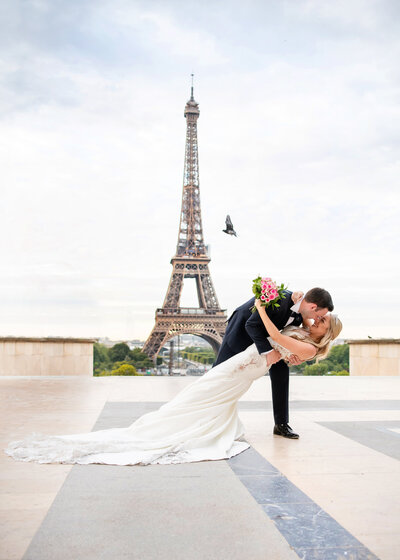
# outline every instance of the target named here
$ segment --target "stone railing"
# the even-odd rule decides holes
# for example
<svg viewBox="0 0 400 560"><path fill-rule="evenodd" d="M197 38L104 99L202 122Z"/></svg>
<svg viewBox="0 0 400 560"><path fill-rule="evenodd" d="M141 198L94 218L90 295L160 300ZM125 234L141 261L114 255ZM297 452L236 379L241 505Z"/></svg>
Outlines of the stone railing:
<svg viewBox="0 0 400 560"><path fill-rule="evenodd" d="M53 376L70 375L93 376L93 345L96 339L49 337L43 338L15 337L0 337L0 376Z"/></svg>
<svg viewBox="0 0 400 560"><path fill-rule="evenodd" d="M345 341L350 345L350 375L359 376L400 376L400 339L364 339L362 340L349 340Z"/></svg>

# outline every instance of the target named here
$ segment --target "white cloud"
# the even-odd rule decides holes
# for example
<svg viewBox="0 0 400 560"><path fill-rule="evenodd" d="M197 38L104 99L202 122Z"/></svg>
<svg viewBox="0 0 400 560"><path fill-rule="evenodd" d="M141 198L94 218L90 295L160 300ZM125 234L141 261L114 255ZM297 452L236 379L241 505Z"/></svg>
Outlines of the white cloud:
<svg viewBox="0 0 400 560"><path fill-rule="evenodd" d="M165 49L169 55L181 57L185 57L191 60L194 66L203 65L211 66L225 64L229 62L228 58L221 54L217 46L215 38L205 31L200 31L196 29L187 28L183 28L176 23L171 17L153 11L140 14L136 23L135 28L139 28L144 25L148 32L149 40L161 49Z"/></svg>

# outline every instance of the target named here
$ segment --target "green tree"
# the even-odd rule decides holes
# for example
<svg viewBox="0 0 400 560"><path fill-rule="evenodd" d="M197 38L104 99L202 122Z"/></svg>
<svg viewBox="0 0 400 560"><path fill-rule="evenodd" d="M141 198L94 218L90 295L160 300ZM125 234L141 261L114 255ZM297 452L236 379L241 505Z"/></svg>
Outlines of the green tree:
<svg viewBox="0 0 400 560"><path fill-rule="evenodd" d="M93 353L94 359L94 363L108 363L109 359L107 347L105 345L95 342L94 344Z"/></svg>
<svg viewBox="0 0 400 560"><path fill-rule="evenodd" d="M109 351L109 356L111 361L113 362L125 360L127 356L129 359L130 351L129 346L125 343L116 343Z"/></svg>
<svg viewBox="0 0 400 560"><path fill-rule="evenodd" d="M132 376L137 375L137 372L135 367L130 364L126 363L122 363L120 366L115 369L113 369L110 373L110 375L117 376Z"/></svg>
<svg viewBox="0 0 400 560"><path fill-rule="evenodd" d="M306 365L303 371L303 375L326 375L329 370L327 364L323 362L319 362L321 363L317 363L310 365Z"/></svg>
<svg viewBox="0 0 400 560"><path fill-rule="evenodd" d="M337 372L344 371L349 372L349 344L342 344L340 345L336 345L332 347L326 359L322 360L318 363L313 360L301 364L292 368L296 372L305 375L326 375L328 372L333 375ZM328 366L324 367L315 368L312 370L306 369L314 365L317 366ZM315 372L320 371L320 373L309 373L310 371Z"/></svg>
<svg viewBox="0 0 400 560"><path fill-rule="evenodd" d="M140 369L152 368L154 365L152 360L139 348L134 349L129 351L129 358L127 358L128 363L129 363Z"/></svg>
<svg viewBox="0 0 400 560"><path fill-rule="evenodd" d="M180 350L180 355L185 359L192 361L198 362L204 364L212 364L215 360L216 356L214 351L210 348L194 347L185 347L181 352Z"/></svg>
<svg viewBox="0 0 400 560"><path fill-rule="evenodd" d="M328 365L331 372L336 371L345 370L349 371L349 344L343 344L341 345L336 345L332 347L328 356L325 361Z"/></svg>
<svg viewBox="0 0 400 560"><path fill-rule="evenodd" d="M342 371L336 371L332 372L332 375L343 376L347 376L349 375L349 371L345 370L340 370Z"/></svg>
<svg viewBox="0 0 400 560"><path fill-rule="evenodd" d="M201 348L197 346L187 346L189 347L185 347L182 352L185 352L194 353L200 350L201 350Z"/></svg>
<svg viewBox="0 0 400 560"><path fill-rule="evenodd" d="M109 368L111 364L108 351L108 349L105 345L95 342L93 349L93 366L94 376L99 375L102 370Z"/></svg>

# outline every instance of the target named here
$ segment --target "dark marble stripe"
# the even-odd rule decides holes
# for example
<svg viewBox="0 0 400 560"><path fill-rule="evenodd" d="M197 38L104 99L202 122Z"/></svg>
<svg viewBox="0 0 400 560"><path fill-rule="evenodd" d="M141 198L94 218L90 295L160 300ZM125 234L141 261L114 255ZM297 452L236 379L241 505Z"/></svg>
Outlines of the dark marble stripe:
<svg viewBox="0 0 400 560"><path fill-rule="evenodd" d="M293 400L289 402L291 410L308 410L312 411L341 410L400 410L400 400L336 400L308 401L304 400L300 401ZM272 401L239 401L239 409L248 410L256 409L257 410L272 410Z"/></svg>
<svg viewBox="0 0 400 560"><path fill-rule="evenodd" d="M377 560L376 556L372 553L359 541L284 476L253 448L249 449L227 461L244 485L293 548L300 558L307 560Z"/></svg>
<svg viewBox="0 0 400 560"><path fill-rule="evenodd" d="M400 410L400 400L344 400L340 401L336 400L318 401L298 401L294 400L290 402L290 410L312 411L359 410ZM125 415L128 420L132 418L132 421L143 414L157 409L166 401L150 401L148 402L107 402L104 410L102 414L111 418L113 414L113 409L118 410L118 417L122 419ZM248 411L267 411L272 410L272 401L268 400L262 401L239 401L238 406L239 410ZM95 429L102 429L97 427Z"/></svg>
<svg viewBox="0 0 400 560"><path fill-rule="evenodd" d="M374 450L382 453L394 459L400 460L400 434L389 430L392 428L400 428L400 421L369 421L335 422L316 422L324 427L334 431Z"/></svg>

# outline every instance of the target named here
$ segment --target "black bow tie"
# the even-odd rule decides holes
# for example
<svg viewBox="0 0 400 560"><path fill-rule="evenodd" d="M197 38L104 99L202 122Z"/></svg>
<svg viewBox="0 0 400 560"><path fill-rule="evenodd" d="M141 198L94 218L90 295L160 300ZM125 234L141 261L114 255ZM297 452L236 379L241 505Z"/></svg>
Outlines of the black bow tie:
<svg viewBox="0 0 400 560"><path fill-rule="evenodd" d="M300 319L302 320L301 314L297 313L293 311L292 310L290 317L293 317L295 321L296 320L300 320Z"/></svg>

